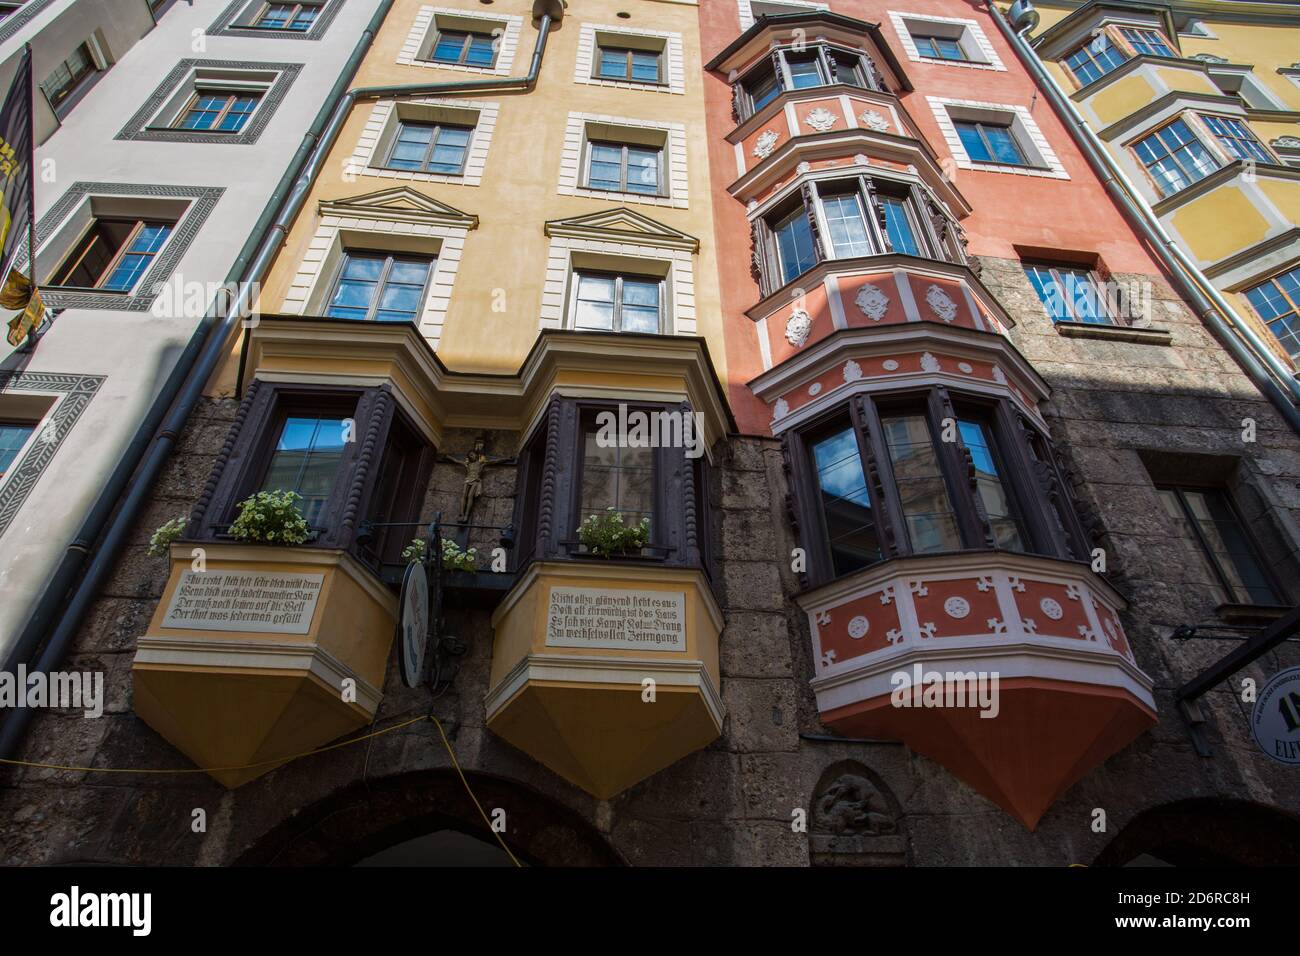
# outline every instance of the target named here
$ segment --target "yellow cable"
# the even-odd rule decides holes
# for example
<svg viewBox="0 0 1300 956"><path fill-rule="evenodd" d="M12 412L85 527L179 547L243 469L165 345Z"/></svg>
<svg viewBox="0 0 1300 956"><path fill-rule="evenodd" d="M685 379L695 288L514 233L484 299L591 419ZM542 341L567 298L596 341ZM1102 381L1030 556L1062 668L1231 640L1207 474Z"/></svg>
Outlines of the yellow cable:
<svg viewBox="0 0 1300 956"><path fill-rule="evenodd" d="M440 722L436 717L430 714L428 718L434 722L437 728L454 766L466 790L489 828L493 833L499 843L516 867L522 866L500 835L492 825L488 817L471 788L461 769L454 752L447 738Z"/></svg>
<svg viewBox="0 0 1300 956"><path fill-rule="evenodd" d="M517 868L522 866L495 828L478 800L462 770L440 722L434 715L430 714L425 717L417 717L391 727L355 738L283 758L277 758L244 765L210 768L158 769L86 767L50 764L0 758L0 764L74 772L134 774L188 774L221 772L250 769L275 764L285 764L295 760L357 743L395 731L427 719L434 723L456 771L464 787L488 827L504 851Z"/></svg>

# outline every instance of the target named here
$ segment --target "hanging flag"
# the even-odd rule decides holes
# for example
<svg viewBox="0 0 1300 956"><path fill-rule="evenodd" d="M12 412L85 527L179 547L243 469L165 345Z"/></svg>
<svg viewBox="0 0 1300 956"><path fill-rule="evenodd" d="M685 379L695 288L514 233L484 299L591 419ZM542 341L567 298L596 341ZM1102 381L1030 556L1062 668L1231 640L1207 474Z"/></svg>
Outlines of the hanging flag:
<svg viewBox="0 0 1300 956"><path fill-rule="evenodd" d="M23 311L9 323L8 342L17 347L40 325L44 309L32 275L25 275L12 266L24 243L28 246L28 272L32 273L34 265L34 151L31 48L27 45L11 86L0 110L0 262L7 277L0 291L0 308Z"/></svg>

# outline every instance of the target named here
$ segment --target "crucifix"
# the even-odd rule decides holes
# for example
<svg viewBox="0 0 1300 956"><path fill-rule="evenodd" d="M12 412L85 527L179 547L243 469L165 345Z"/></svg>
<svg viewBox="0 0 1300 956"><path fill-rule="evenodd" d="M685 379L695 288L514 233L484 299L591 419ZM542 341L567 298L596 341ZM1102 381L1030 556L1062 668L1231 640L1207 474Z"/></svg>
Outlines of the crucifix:
<svg viewBox="0 0 1300 956"><path fill-rule="evenodd" d="M510 458L491 458L484 453L484 439L478 437L462 461L446 456L439 456L439 460L449 463L462 465L465 469L465 475L461 503L461 512L457 522L462 525L469 525L473 507L482 493L482 479L487 468L494 465L511 464L516 459Z"/></svg>

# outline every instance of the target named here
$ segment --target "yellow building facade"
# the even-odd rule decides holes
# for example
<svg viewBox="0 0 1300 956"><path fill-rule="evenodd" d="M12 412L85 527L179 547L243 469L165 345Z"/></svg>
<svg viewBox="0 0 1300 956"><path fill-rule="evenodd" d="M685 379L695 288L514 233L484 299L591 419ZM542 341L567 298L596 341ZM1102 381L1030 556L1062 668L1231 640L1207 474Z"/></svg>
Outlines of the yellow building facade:
<svg viewBox="0 0 1300 956"><path fill-rule="evenodd" d="M390 591L405 564L401 546L426 534L424 490L434 461L491 430L515 443L499 450L521 465L522 519L475 506L441 516L444 539L482 548L433 604L435 642L442 604L494 606L495 643L485 711L488 727L573 783L604 799L717 738L723 723L717 641L724 623L712 587L703 529L710 450L732 429L721 385L725 375L711 210L696 4L674 0L593 0L577 11L514 0L435 5L399 0L390 7L352 84L359 91L261 290L260 304L210 383L209 399L238 398L241 410L183 542L173 545L171 579L135 661L137 713L202 767L246 767L218 779L234 787L273 768L263 755L301 751L368 724L376 713L400 608ZM317 560L305 563L300 548L245 549L220 543L239 507L289 460L300 470L330 454L331 483L304 502ZM281 603L288 586L297 618L224 628L209 615L196 628L186 594L210 610L217 591L195 590L194 543L204 546L206 566ZM678 447L596 450L594 418L628 406L685 425L699 455ZM572 537L583 517L611 509L651 528L640 564L609 563ZM637 620L617 634L594 625L597 614ZM223 702L237 702L220 722L202 718ZM343 438L332 446L319 437L341 427Z"/></svg>
<svg viewBox="0 0 1300 956"><path fill-rule="evenodd" d="M1036 53L1175 241L1284 361L1300 357L1300 6L1292 4L1207 2L1203 0L1141 4L1117 0L1079 4L1052 1L1034 5L1041 18L1030 37Z"/></svg>

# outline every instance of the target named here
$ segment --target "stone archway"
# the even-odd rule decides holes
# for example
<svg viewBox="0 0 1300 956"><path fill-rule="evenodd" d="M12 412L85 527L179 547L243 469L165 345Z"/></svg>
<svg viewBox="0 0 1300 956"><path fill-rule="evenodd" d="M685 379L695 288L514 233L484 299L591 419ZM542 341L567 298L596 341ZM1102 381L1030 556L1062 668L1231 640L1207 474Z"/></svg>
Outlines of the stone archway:
<svg viewBox="0 0 1300 956"><path fill-rule="evenodd" d="M268 832L232 862L248 866L351 866L395 846L441 831L456 831L480 840L494 840L456 773L451 770L428 770L354 783L305 808ZM477 797L489 814L497 807L506 810L507 830L503 837L522 864L542 866L604 866L625 864L600 833L576 813L518 782L485 774L466 773Z"/></svg>
<svg viewBox="0 0 1300 956"><path fill-rule="evenodd" d="M1161 805L1141 812L1117 834L1095 859L1095 866L1119 866L1163 863L1178 866L1247 866L1300 864L1300 819L1275 808L1245 801L1220 798L1196 798Z"/></svg>

